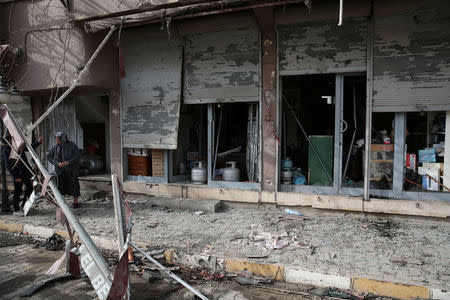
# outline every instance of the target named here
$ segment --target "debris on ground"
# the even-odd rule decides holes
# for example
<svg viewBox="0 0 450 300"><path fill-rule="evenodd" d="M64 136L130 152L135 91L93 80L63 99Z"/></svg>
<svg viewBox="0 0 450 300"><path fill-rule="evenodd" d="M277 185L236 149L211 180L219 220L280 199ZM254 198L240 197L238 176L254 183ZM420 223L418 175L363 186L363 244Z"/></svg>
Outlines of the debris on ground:
<svg viewBox="0 0 450 300"><path fill-rule="evenodd" d="M300 212L312 220L303 220L301 216L286 215L283 209L264 205L249 208L245 205L225 206L220 214L206 214L198 216L192 211L175 210L168 214L166 208L154 206L142 202L140 197L136 204L130 203L135 213L133 232L133 239L138 243L156 245L165 249L177 249L195 254L201 254L207 244L213 248L208 250L208 255L215 257L230 257L246 259L248 255L256 254L269 255L262 262L275 262L286 265L301 266L306 269L318 272L345 275L351 274L358 277L382 278L386 280L413 284L446 287L450 281L450 275L447 270L450 260L450 247L447 246L450 227L448 220L433 218L418 218L392 215L331 212L302 207ZM80 221L89 233L108 239L117 239L114 223L114 206L109 202L99 206L87 204L79 214ZM32 217L24 219L24 223L38 227L51 227L57 230L65 231L64 227L55 220L55 207L44 200L34 208ZM278 236L291 244L286 247L278 250L266 249L266 242ZM394 255L402 256L407 262L405 266L399 266L404 263L391 260ZM2 220L6 222L17 222L13 215L3 215ZM128 201L136 199L134 194L129 194ZM288 237L281 237L283 232L288 232ZM426 263L418 265L421 260ZM67 198L68 204L72 200Z"/></svg>
<svg viewBox="0 0 450 300"><path fill-rule="evenodd" d="M324 297L329 297L343 299L359 300L360 299L368 299L381 298L368 293L361 293L355 292L348 290L340 290L336 288L315 288L309 291L315 296Z"/></svg>
<svg viewBox="0 0 450 300"><path fill-rule="evenodd" d="M63 237L56 233L53 234L53 235L43 242L37 242L37 245L51 251L60 251L65 249L65 240Z"/></svg>
<svg viewBox="0 0 450 300"><path fill-rule="evenodd" d="M392 221L388 220L372 220L370 221L365 221L360 225L364 228L370 228L374 229L378 232L381 237L392 238L396 236L396 231L399 227L398 224Z"/></svg>
<svg viewBox="0 0 450 300"><path fill-rule="evenodd" d="M279 250L284 248L288 246L289 245L289 241L283 240L284 239L279 239L279 237L277 237L271 240L266 243L266 248L268 249Z"/></svg>
<svg viewBox="0 0 450 300"><path fill-rule="evenodd" d="M251 277L239 276L232 278L237 282L244 285L251 285L264 284L262 283L267 284L271 283L271 279L269 279L262 277Z"/></svg>
<svg viewBox="0 0 450 300"><path fill-rule="evenodd" d="M204 213L204 211L199 210L201 211L196 211L195 214L199 216L199 215L203 215Z"/></svg>
<svg viewBox="0 0 450 300"><path fill-rule="evenodd" d="M259 254L261 255L255 254L251 254L253 255L247 255L247 258L254 259L261 259L266 258L269 256L266 254Z"/></svg>
<svg viewBox="0 0 450 300"><path fill-rule="evenodd" d="M244 285L253 285L264 284L268 284L272 283L272 279L271 278L267 278L260 276L255 275L248 271L245 271L241 273L236 275L232 274L228 275L228 277L232 277L234 281Z"/></svg>
<svg viewBox="0 0 450 300"><path fill-rule="evenodd" d="M286 207L285 212L288 215L303 216L303 214L299 211L287 208Z"/></svg>
<svg viewBox="0 0 450 300"><path fill-rule="evenodd" d="M152 223L148 223L147 226L150 228L155 228L160 224L157 222L150 222Z"/></svg>

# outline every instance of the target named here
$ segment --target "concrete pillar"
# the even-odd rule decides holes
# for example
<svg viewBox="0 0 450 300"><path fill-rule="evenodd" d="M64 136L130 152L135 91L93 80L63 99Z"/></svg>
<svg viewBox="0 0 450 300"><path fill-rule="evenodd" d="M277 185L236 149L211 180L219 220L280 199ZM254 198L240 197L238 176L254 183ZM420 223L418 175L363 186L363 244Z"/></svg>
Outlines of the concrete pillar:
<svg viewBox="0 0 450 300"><path fill-rule="evenodd" d="M444 185L450 188L450 111L447 111L446 116L445 139L445 143L444 164L444 182L443 180ZM442 190L446 191L445 189Z"/></svg>
<svg viewBox="0 0 450 300"><path fill-rule="evenodd" d="M262 189L265 191L274 192L277 188L277 158L276 153L278 145L275 135L278 135L277 124L277 105L276 101L277 69L277 37L274 24L273 9L271 8L254 9L254 11L261 30L261 41L262 69L261 73L262 79L262 97L260 107L262 111L261 127L262 135L262 162L261 171Z"/></svg>

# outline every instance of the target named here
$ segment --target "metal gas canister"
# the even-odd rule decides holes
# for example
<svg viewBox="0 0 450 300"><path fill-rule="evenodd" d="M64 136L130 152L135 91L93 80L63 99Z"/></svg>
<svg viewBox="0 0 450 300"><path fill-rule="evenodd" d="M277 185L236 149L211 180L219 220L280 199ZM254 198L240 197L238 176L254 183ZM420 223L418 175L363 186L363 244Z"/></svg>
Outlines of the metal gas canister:
<svg viewBox="0 0 450 300"><path fill-rule="evenodd" d="M230 161L226 163L227 168L224 168L222 177L224 181L239 181L240 177L240 171L237 167L236 169L236 161Z"/></svg>
<svg viewBox="0 0 450 300"><path fill-rule="evenodd" d="M194 163L194 166L191 171L191 179L194 184L202 184L206 183L207 179L207 171L205 167L203 167L203 162L201 161L199 161Z"/></svg>

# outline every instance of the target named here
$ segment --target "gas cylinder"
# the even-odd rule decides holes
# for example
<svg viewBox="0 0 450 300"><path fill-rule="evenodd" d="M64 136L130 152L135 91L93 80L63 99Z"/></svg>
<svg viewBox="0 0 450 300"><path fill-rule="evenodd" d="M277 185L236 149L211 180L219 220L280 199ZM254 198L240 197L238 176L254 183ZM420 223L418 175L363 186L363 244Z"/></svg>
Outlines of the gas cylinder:
<svg viewBox="0 0 450 300"><path fill-rule="evenodd" d="M239 181L240 177L240 171L237 167L236 169L236 161L230 161L226 163L227 168L224 168L222 177L224 181Z"/></svg>
<svg viewBox="0 0 450 300"><path fill-rule="evenodd" d="M205 167L203 167L203 162L201 161L199 161L194 163L194 166L191 171L191 179L194 184L202 184L206 183L207 179L207 171Z"/></svg>

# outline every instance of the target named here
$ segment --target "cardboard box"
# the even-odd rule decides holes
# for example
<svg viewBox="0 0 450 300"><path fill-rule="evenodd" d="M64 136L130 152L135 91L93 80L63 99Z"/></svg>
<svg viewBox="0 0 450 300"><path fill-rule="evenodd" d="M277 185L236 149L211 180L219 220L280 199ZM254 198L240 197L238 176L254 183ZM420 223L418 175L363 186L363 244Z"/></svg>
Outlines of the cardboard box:
<svg viewBox="0 0 450 300"><path fill-rule="evenodd" d="M422 175L422 187L427 190L436 191L440 191L440 186L435 180L439 181L439 177L437 174L437 173L432 174L426 173L429 175ZM436 180L431 179L430 176L434 178Z"/></svg>
<svg viewBox="0 0 450 300"><path fill-rule="evenodd" d="M164 160L164 156L165 150L159 149L152 149L152 176L155 177L164 177L165 173L164 172L164 164L165 164Z"/></svg>
<svg viewBox="0 0 450 300"><path fill-rule="evenodd" d="M436 162L436 150L433 148L427 148L418 151L419 157L419 161L420 163L429 162Z"/></svg>
<svg viewBox="0 0 450 300"><path fill-rule="evenodd" d="M150 157L146 156L136 155L132 155L128 154L128 173L129 175L142 176L151 176L152 171L152 167L150 159Z"/></svg>
<svg viewBox="0 0 450 300"><path fill-rule="evenodd" d="M445 170L444 169L444 163L422 163L422 167L429 168L435 168L440 170L441 171Z"/></svg>
<svg viewBox="0 0 450 300"><path fill-rule="evenodd" d="M370 159L373 160L393 160L394 158L394 145L390 144L387 145L383 144L372 144L371 146Z"/></svg>
<svg viewBox="0 0 450 300"><path fill-rule="evenodd" d="M414 154L406 154L405 165L405 167L414 171L417 172L417 156Z"/></svg>

